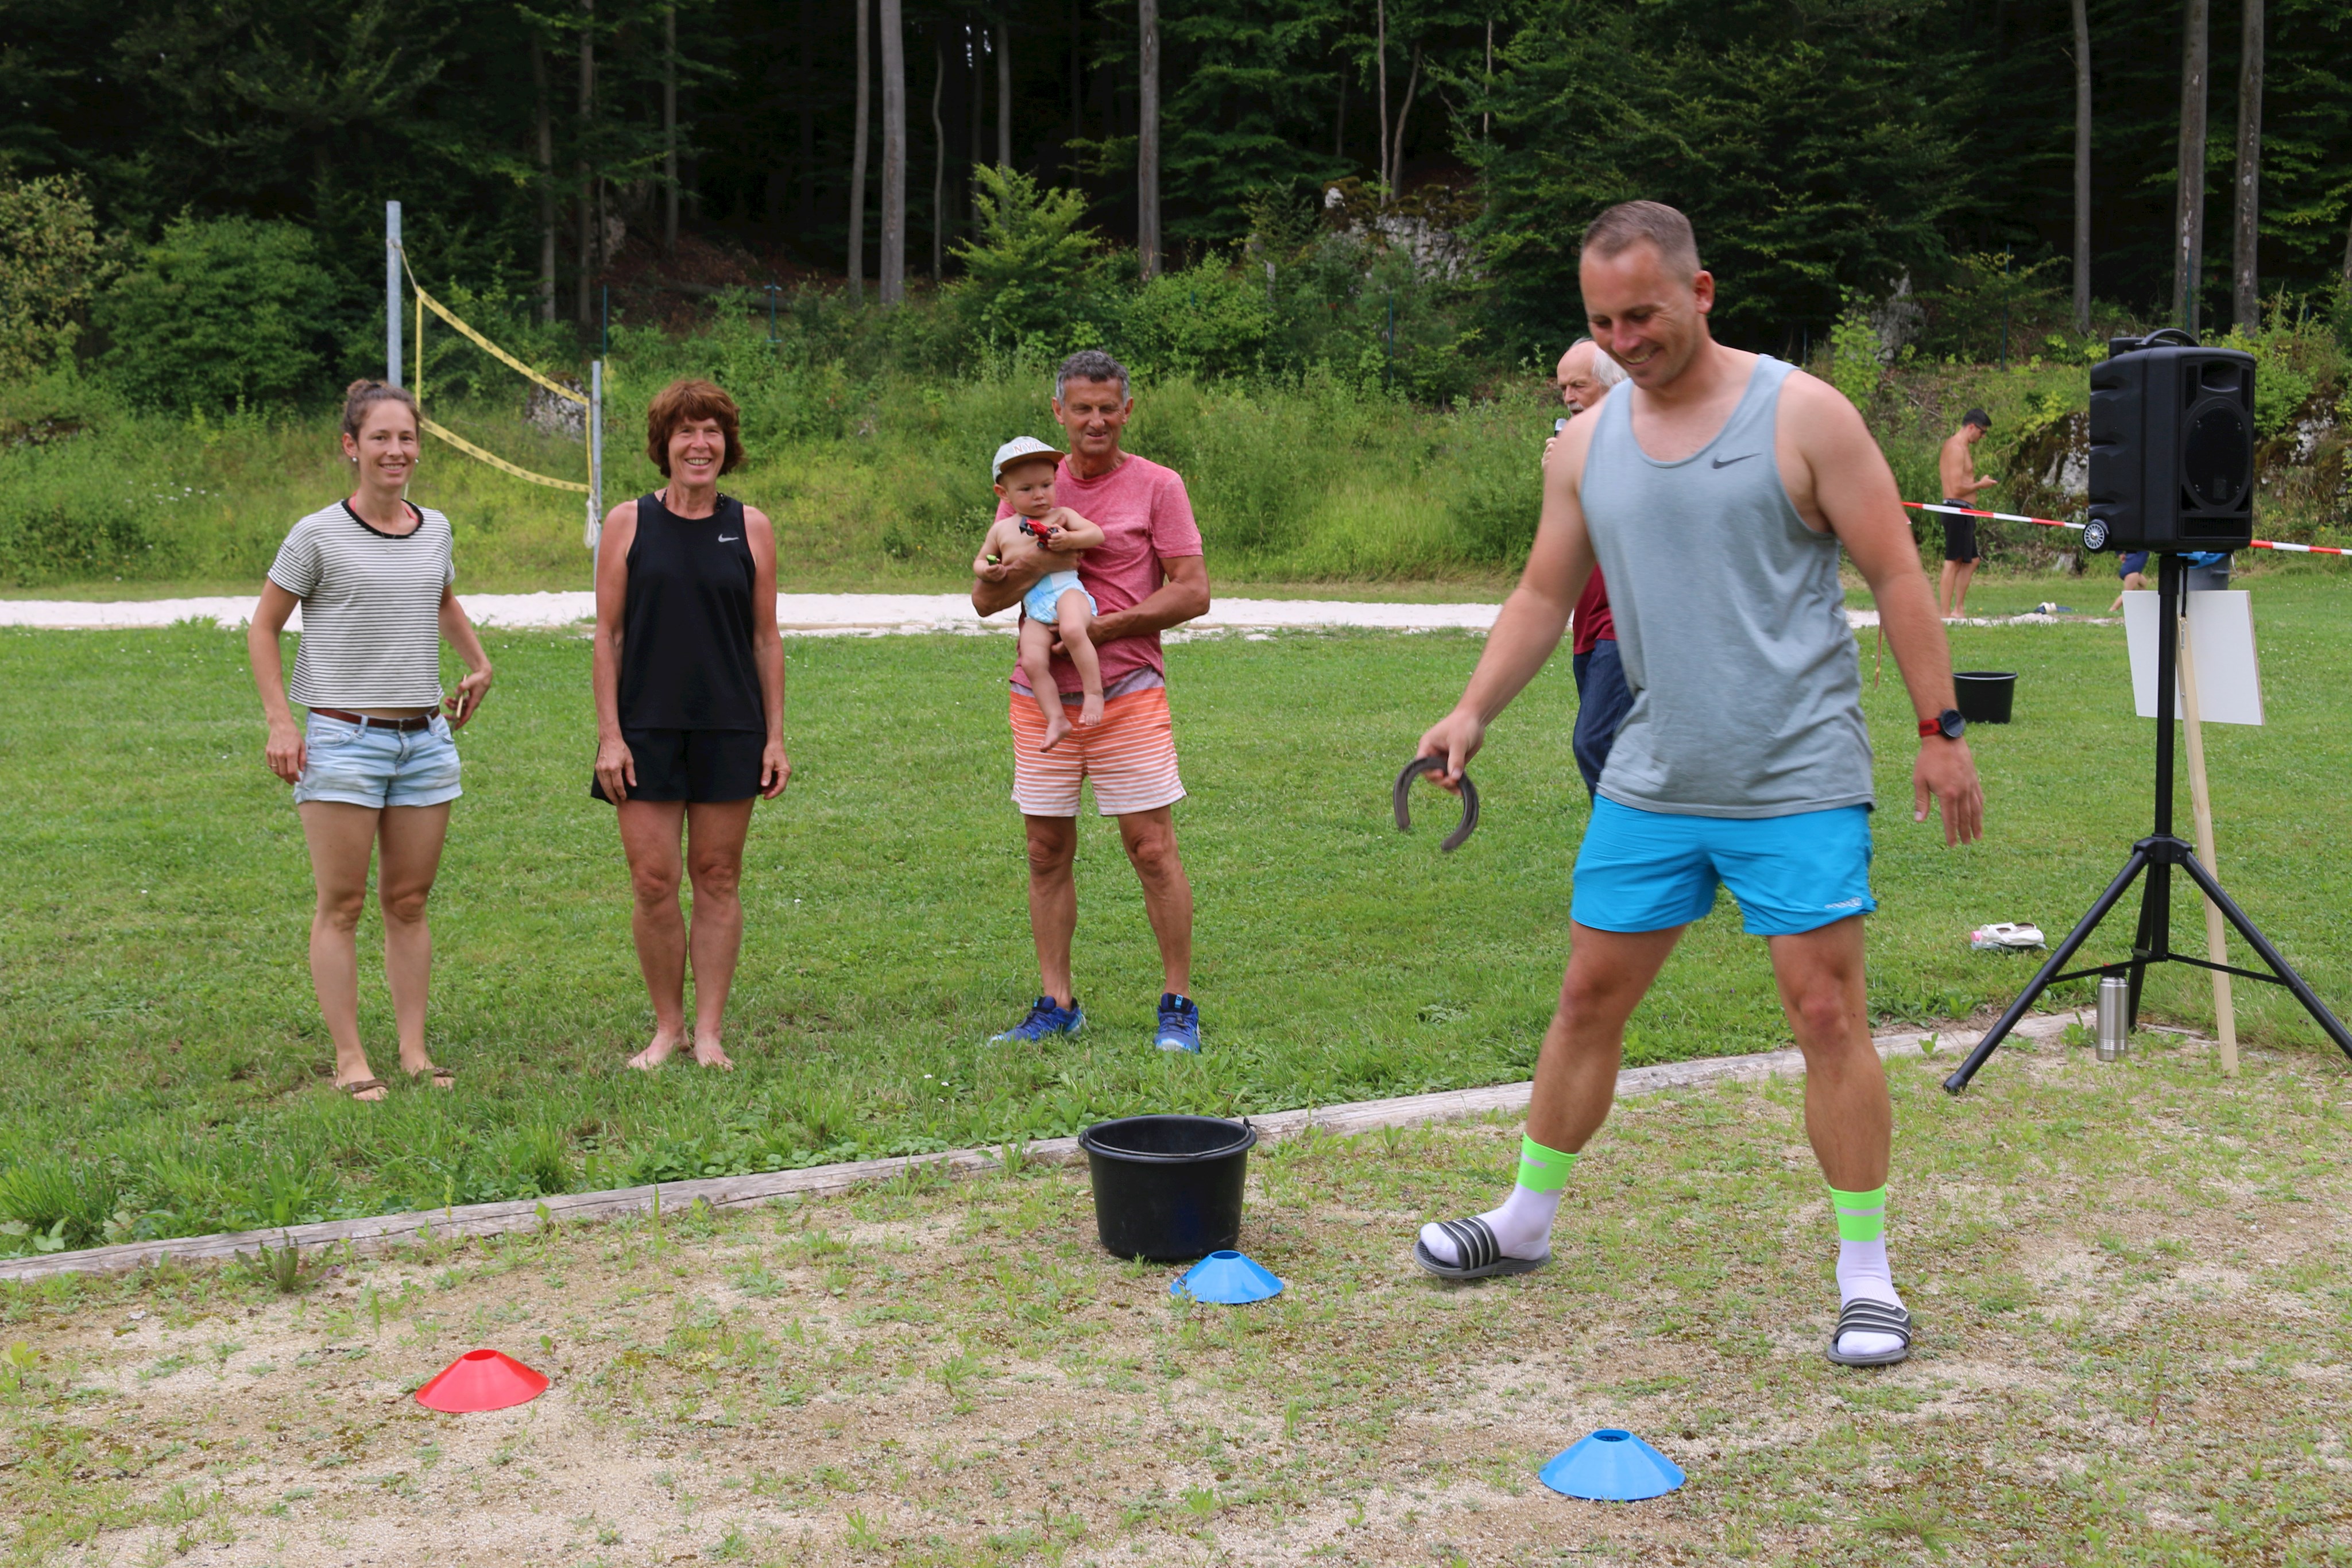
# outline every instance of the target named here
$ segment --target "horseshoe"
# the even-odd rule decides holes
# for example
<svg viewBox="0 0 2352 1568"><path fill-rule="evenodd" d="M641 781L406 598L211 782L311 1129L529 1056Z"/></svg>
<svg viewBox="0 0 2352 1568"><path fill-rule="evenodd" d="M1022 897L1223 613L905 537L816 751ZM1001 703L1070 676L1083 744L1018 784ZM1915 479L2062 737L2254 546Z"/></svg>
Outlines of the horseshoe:
<svg viewBox="0 0 2352 1568"><path fill-rule="evenodd" d="M1445 765L1444 758L1425 756L1413 758L1399 774L1393 790L1394 815L1399 831L1410 831L1409 792L1416 777L1423 773L1443 773ZM1460 780L1464 810L1459 824L1440 844L1441 851L1448 853L1459 848L1474 832L1479 821L1479 795L1465 770Z"/></svg>

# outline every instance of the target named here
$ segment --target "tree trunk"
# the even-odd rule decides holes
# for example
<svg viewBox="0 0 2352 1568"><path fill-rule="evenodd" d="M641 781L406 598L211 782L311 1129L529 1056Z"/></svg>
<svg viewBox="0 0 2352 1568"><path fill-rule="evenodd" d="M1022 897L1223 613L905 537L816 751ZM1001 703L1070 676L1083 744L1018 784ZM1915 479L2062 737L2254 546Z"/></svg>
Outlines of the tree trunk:
<svg viewBox="0 0 2352 1568"><path fill-rule="evenodd" d="M812 99L814 77L810 43L816 30L812 0L799 0L798 16L799 52L798 113L799 188L794 233L804 241L814 228L815 160L814 155L814 110Z"/></svg>
<svg viewBox="0 0 2352 1568"><path fill-rule="evenodd" d="M943 278L943 214L945 145L940 110L945 68L944 56L935 38L934 50L934 82L930 103L930 120L934 136L934 180L931 196L931 278L935 290Z"/></svg>
<svg viewBox="0 0 2352 1568"><path fill-rule="evenodd" d="M582 0L585 21L580 34L577 102L578 133L582 152L575 162L577 183L576 319L583 329L593 323L591 303L592 279L594 267L593 211L594 205L590 168L586 154L587 143L593 124L594 54L593 31L595 0Z"/></svg>
<svg viewBox="0 0 2352 1568"><path fill-rule="evenodd" d="M553 323L557 311L557 201L553 185L551 81L544 47L536 31L530 33L530 57L535 93L534 121L536 159L539 171L540 256L540 314L543 322Z"/></svg>
<svg viewBox="0 0 2352 1568"><path fill-rule="evenodd" d="M2197 307L2201 276L2204 216L2204 156L2207 125L2210 0L2186 0L2174 250L2173 316L2182 328L2193 334L2197 329Z"/></svg>
<svg viewBox="0 0 2352 1568"><path fill-rule="evenodd" d="M1348 71L1346 64L1343 60L1339 75L1339 90L1335 123L1334 161L1344 160L1345 124L1347 105Z"/></svg>
<svg viewBox="0 0 2352 1568"><path fill-rule="evenodd" d="M976 205L977 183L974 172L982 163L985 92L985 79L983 72L983 34L969 23L964 27L965 51L970 68L964 78L967 89L965 160L966 172L962 182L961 214L969 233L976 234Z"/></svg>
<svg viewBox="0 0 2352 1568"><path fill-rule="evenodd" d="M1389 158L1391 199L1401 193L1396 189L1402 179L1402 162L1408 119L1417 89L1422 50L1417 46L1412 54L1408 86L1399 111L1393 135L1392 148Z"/></svg>
<svg viewBox="0 0 2352 1568"><path fill-rule="evenodd" d="M874 0L856 0L857 10L855 33L857 80L855 97L855 122L848 211L847 268L850 298L854 305L863 302L865 195L868 146L870 65L869 18Z"/></svg>
<svg viewBox="0 0 2352 1568"><path fill-rule="evenodd" d="M2075 88L2074 314L2077 332L2086 336L2090 330L2091 287L2091 158L2093 108L2087 0L2072 0Z"/></svg>
<svg viewBox="0 0 2352 1568"><path fill-rule="evenodd" d="M2264 67L2264 0L2243 0L2237 145L2233 258L2233 324L2251 335L2259 329L2260 303L2258 256L2259 218L2259 180L2262 141L2261 120Z"/></svg>
<svg viewBox="0 0 2352 1568"><path fill-rule="evenodd" d="M1485 89L1491 95L1493 79L1494 39L1494 20L1490 15L1486 23L1485 55ZM1491 135L1491 111L1481 110L1481 137L1486 138Z"/></svg>
<svg viewBox="0 0 2352 1568"><path fill-rule="evenodd" d="M1141 277L1147 282L1159 275L1161 267L1160 77L1160 51L1158 0L1139 0L1140 27L1138 155L1139 161L1139 249Z"/></svg>
<svg viewBox="0 0 2352 1568"><path fill-rule="evenodd" d="M997 80L997 162L1000 168L1010 169L1013 163L1012 119L1013 98L1009 47L1009 26L1000 20L995 32L996 75Z"/></svg>
<svg viewBox="0 0 2352 1568"><path fill-rule="evenodd" d="M1376 57L1378 134L1377 150L1377 179L1383 191L1383 201L1391 183L1387 161L1390 130L1385 50L1385 0L1376 0Z"/></svg>
<svg viewBox="0 0 2352 1568"><path fill-rule="evenodd" d="M879 298L885 307L899 305L905 299L907 141L902 0L879 0L883 104L883 152Z"/></svg>
<svg viewBox="0 0 2352 1568"><path fill-rule="evenodd" d="M664 228L665 255L676 254L678 225L677 89L677 8L674 3L665 6L665 54L663 88L665 200Z"/></svg>

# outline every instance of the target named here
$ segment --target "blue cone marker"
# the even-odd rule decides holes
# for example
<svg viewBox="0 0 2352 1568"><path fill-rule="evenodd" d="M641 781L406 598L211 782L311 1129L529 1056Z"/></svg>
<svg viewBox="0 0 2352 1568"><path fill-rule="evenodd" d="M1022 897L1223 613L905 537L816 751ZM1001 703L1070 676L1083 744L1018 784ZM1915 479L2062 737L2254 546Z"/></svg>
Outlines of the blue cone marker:
<svg viewBox="0 0 2352 1568"><path fill-rule="evenodd" d="M1209 1254L1171 1284L1171 1295L1189 1295L1198 1301L1219 1304L1244 1304L1271 1298L1284 1290L1286 1282L1239 1251L1223 1250Z"/></svg>
<svg viewBox="0 0 2352 1568"><path fill-rule="evenodd" d="M1686 1479L1684 1471L1643 1440L1624 1429L1604 1428L1592 1433L1553 1458L1539 1470L1539 1479L1549 1489L1570 1497L1596 1500L1637 1500L1663 1495L1683 1486Z"/></svg>

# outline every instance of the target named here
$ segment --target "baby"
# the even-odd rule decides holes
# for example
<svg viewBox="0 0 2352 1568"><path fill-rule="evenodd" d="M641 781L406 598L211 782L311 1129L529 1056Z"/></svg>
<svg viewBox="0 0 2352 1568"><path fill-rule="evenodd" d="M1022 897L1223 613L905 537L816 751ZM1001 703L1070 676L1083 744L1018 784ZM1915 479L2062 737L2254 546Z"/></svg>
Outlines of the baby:
<svg viewBox="0 0 2352 1568"><path fill-rule="evenodd" d="M1008 575L1007 557L1024 536L1039 549L1070 559L1026 591L1019 638L1019 664L1046 724L1041 750L1051 750L1071 728L1051 671L1049 656L1057 635L1079 674L1084 693L1077 723L1087 727L1102 723L1104 698L1098 659L1089 635L1096 602L1079 582L1076 557L1106 540L1102 528L1054 501L1055 478L1061 453L1034 438L1021 437L1005 444L994 455L994 491L1013 510L992 525L972 568L977 578L1000 582Z"/></svg>

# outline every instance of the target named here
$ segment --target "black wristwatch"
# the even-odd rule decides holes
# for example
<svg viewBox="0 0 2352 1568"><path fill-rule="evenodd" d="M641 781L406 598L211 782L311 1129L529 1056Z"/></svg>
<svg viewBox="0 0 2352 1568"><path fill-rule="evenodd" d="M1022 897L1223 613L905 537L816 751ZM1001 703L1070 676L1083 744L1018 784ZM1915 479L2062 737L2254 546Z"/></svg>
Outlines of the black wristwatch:
<svg viewBox="0 0 2352 1568"><path fill-rule="evenodd" d="M1967 727L1964 716L1956 709L1946 709L1932 718L1924 718L1917 721L1919 736L1924 738L1938 736L1952 739L1960 739Z"/></svg>

